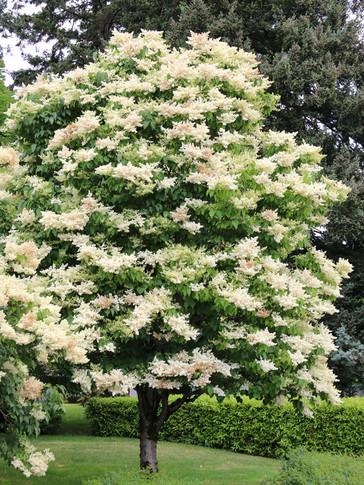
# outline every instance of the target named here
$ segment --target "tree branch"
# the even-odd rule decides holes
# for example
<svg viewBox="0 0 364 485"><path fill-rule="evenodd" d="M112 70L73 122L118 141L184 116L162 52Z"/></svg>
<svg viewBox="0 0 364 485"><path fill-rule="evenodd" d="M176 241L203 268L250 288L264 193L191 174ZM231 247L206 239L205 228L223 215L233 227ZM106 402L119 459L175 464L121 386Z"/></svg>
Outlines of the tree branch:
<svg viewBox="0 0 364 485"><path fill-rule="evenodd" d="M168 391L163 391L161 400L162 402L162 408L161 412L158 417L156 425L158 433L161 428L163 424L168 418Z"/></svg>
<svg viewBox="0 0 364 485"><path fill-rule="evenodd" d="M198 390L196 391L192 391L189 393L184 395L180 398L179 398L168 406L167 418L178 410L184 403L188 403L193 402L201 395L203 394L203 390Z"/></svg>

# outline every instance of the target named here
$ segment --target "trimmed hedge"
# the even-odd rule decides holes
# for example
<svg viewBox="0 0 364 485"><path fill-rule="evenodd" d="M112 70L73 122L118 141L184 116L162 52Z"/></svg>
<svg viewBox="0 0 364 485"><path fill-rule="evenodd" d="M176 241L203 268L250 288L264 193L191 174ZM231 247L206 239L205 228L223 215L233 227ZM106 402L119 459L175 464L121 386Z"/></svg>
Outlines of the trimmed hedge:
<svg viewBox="0 0 364 485"><path fill-rule="evenodd" d="M309 418L296 412L291 406L280 407L272 406L264 406L259 402L250 401L242 404L230 399L219 405L215 399L201 398L195 402L183 405L164 425L160 434L160 438L168 441L181 442L226 449L262 456L271 457L286 456L291 450L305 446L306 450L358 455L364 454L364 410L354 406L332 406L324 404L315 408L315 419ZM123 398L90 398L86 405L86 415L91 421L92 433L99 436L120 436L137 438L139 434L139 419L136 398L125 397Z"/></svg>

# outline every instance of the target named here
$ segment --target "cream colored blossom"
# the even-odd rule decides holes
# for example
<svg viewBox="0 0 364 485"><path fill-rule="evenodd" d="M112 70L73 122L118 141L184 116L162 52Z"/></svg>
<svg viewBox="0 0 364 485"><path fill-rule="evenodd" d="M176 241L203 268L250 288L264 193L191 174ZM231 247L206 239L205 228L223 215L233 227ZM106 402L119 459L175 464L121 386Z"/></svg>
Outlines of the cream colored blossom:
<svg viewBox="0 0 364 485"><path fill-rule="evenodd" d="M56 131L53 137L49 142L48 149L55 149L67 144L72 141L80 137L84 136L88 133L92 132L99 127L100 123L99 119L93 112L87 111L81 116L73 123L62 129Z"/></svg>
<svg viewBox="0 0 364 485"><path fill-rule="evenodd" d="M3 165L11 167L9 168L14 168L18 166L19 164L19 157L13 148L4 148L0 147L0 166Z"/></svg>
<svg viewBox="0 0 364 485"><path fill-rule="evenodd" d="M19 392L20 397L26 398L27 399L34 400L40 397L44 384L39 380L33 377L31 377L25 381L22 387Z"/></svg>
<svg viewBox="0 0 364 485"><path fill-rule="evenodd" d="M195 340L200 332L189 325L187 315L171 315L167 317L166 316L165 321L170 328L179 335L183 336L186 341L191 340Z"/></svg>
<svg viewBox="0 0 364 485"><path fill-rule="evenodd" d="M35 223L36 218L35 214L33 210L23 209L21 213L17 216L16 221L18 221L22 224L25 225L32 224L34 221Z"/></svg>
<svg viewBox="0 0 364 485"><path fill-rule="evenodd" d="M19 244L16 239L10 236L6 239L6 243L4 253L6 258L13 263L13 268L16 273L34 274L42 259L45 255L49 253L50 248L45 246L39 249L33 241L29 241Z"/></svg>
<svg viewBox="0 0 364 485"><path fill-rule="evenodd" d="M46 417L46 413L43 411L42 410L33 408L30 412L29 414L35 418L36 420L40 421L45 419Z"/></svg>
<svg viewBox="0 0 364 485"><path fill-rule="evenodd" d="M278 215L277 210L273 211L274 210L266 210L261 213L261 214L264 219L271 222L271 221L275 221L278 219Z"/></svg>
<svg viewBox="0 0 364 485"><path fill-rule="evenodd" d="M278 369L272 361L268 359L263 359L261 356L259 360L256 360L257 363L260 367L262 371L266 373L271 371L272 370L278 370Z"/></svg>
<svg viewBox="0 0 364 485"><path fill-rule="evenodd" d="M247 336L247 341L248 341L250 345L263 344L269 347L275 346L276 344L277 343L272 341L275 339L276 333L274 332L270 332L267 327L263 330L259 330L253 333L249 333Z"/></svg>
<svg viewBox="0 0 364 485"><path fill-rule="evenodd" d="M84 228L87 223L89 218L87 214L83 211L79 209L74 209L74 210L60 214L59 215L51 211L43 211L42 216L39 221L46 229L69 230L79 230Z"/></svg>

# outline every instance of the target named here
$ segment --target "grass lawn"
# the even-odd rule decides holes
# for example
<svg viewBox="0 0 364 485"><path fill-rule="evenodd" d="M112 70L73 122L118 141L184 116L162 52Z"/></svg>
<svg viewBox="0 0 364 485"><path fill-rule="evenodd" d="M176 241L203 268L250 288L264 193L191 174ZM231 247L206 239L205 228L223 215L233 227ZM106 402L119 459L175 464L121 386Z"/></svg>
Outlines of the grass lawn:
<svg viewBox="0 0 364 485"><path fill-rule="evenodd" d="M49 447L55 453L56 461L50 464L47 476L27 479L18 472L0 461L0 484L19 485L81 485L82 481L91 476L101 476L106 472L124 470L129 472L138 470L139 450L139 440L124 438L105 438L88 436L89 430L88 424L84 417L84 407L77 405L66 405L67 413L58 435L48 436L42 436L31 441L40 449ZM177 443L159 442L158 447L158 455L160 471L176 475L187 481L197 479L204 483L214 485L258 485L263 479L273 476L279 468L279 462L272 459L251 456L227 451Z"/></svg>
<svg viewBox="0 0 364 485"><path fill-rule="evenodd" d="M91 431L90 427L89 422L85 417L85 409L82 405L76 404L65 404L66 413L62 420L61 426L59 430L56 434L67 435L91 435Z"/></svg>

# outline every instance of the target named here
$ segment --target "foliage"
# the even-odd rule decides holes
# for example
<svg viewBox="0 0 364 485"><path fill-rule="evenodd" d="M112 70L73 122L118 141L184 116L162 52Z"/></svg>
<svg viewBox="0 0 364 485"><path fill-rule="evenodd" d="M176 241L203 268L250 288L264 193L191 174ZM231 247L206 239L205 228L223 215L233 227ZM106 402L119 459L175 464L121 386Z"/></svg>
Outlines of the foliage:
<svg viewBox="0 0 364 485"><path fill-rule="evenodd" d="M6 203L18 211L11 233L2 239L3 257L11 273L41 276L43 293L53 300L65 331L79 333L74 345L65 343L70 362L85 362L87 351L91 364L75 372L73 381L81 384L83 391L126 393L129 387L137 387L144 445L156 442L162 425L180 406L204 393L219 395L246 395L266 402L292 400L296 408L311 413L304 403L322 398L338 405L340 401L326 357L335 348L330 332L317 321L324 315L336 313L333 302L340 294L340 284L353 268L344 258L335 263L309 244L309 229L325 221L325 215L335 202L344 200L350 190L341 183L319 176L321 155L317 147L297 143L293 134L264 130L263 120L276 106L277 98L266 92L269 82L258 73L255 56L202 34L191 34L190 49L170 50L159 32L144 32L138 37L115 31L110 46L89 65L60 77L44 77L18 91L19 100L10 108L6 127L15 139L14 148L0 149ZM4 337L17 340L12 335L5 323L0 330ZM48 318L47 305L39 314L39 320ZM177 400L168 399L177 392L183 396Z"/></svg>
<svg viewBox="0 0 364 485"><path fill-rule="evenodd" d="M354 271L351 276L351 281L343 286L343 294L337 305L339 313L330 317L325 319L325 323L331 328L336 337L335 343L339 349L330 356L330 366L339 377L338 387L344 391L346 395L352 395L359 391L363 392L364 358L364 307L363 303L364 287L364 261L362 255L354 256L344 251L338 254L344 257L349 257L354 266Z"/></svg>
<svg viewBox="0 0 364 485"><path fill-rule="evenodd" d="M50 298L42 296L42 278L20 278L12 273L5 259L1 256L0 263L0 340L0 426L5 435L1 436L0 451L7 462L20 470L28 477L32 474L40 476L45 474L49 462L54 459L53 455L48 449L40 453L25 437L33 434L38 435L41 428L46 428L49 421L62 412L62 400L57 388L53 388L34 377L33 372L37 361L46 361L63 357L77 363L85 361L85 354L77 344L81 337L72 332L68 325L59 323L59 307L50 303ZM34 260L35 254L34 247L26 243L22 248L27 247ZM74 355L74 349L80 350L80 355ZM19 256L18 261L22 261Z"/></svg>
<svg viewBox="0 0 364 485"><path fill-rule="evenodd" d="M347 398L343 399L343 406L352 406L356 407L360 409L364 409L364 399L361 397L350 397L352 398Z"/></svg>
<svg viewBox="0 0 364 485"><path fill-rule="evenodd" d="M63 392L58 392L57 387L53 386L49 386L49 388L42 397L42 400L47 401L48 413L48 417L47 421L42 421L40 424L40 430L42 434L55 434L59 428L64 417L66 411L63 402L64 402L63 398L64 388L59 389Z"/></svg>
<svg viewBox="0 0 364 485"><path fill-rule="evenodd" d="M86 417L91 423L92 434L98 436L120 436L132 438L139 438L139 415L137 405L137 398L132 398L116 397L114 398L90 398L85 407L86 413ZM114 423L112 424L113 419Z"/></svg>
<svg viewBox="0 0 364 485"><path fill-rule="evenodd" d="M282 461L282 470L278 476L263 482L266 485L361 485L364 472L364 460L347 456L325 453L318 453L308 452L304 449L299 449L290 454L287 461Z"/></svg>
<svg viewBox="0 0 364 485"><path fill-rule="evenodd" d="M272 457L285 456L294 449L303 446L310 450L351 454L364 454L364 410L357 406L350 405L334 407L326 405L318 406L314 409L314 418L303 416L295 411L291 406L278 407L252 401L241 403L229 399L220 404L215 400L199 398L195 403L186 404L166 422L161 433L161 438L170 441L187 443L225 449L262 456ZM86 416L90 419L93 434L100 436L111 436L138 437L139 429L139 419L136 398L91 398L86 405Z"/></svg>
<svg viewBox="0 0 364 485"><path fill-rule="evenodd" d="M5 139L3 133L1 132L1 128L4 123L5 119L5 113L10 105L12 98L12 94L6 87L4 83L4 76L2 72L4 65L1 59L1 49L0 51L0 143L3 143Z"/></svg>
<svg viewBox="0 0 364 485"><path fill-rule="evenodd" d="M315 231L312 240L332 258L347 257L356 267L357 278L343 287L344 297L337 305L346 314L346 308L356 308L348 321L343 317L333 316L325 322L338 338L339 351L331 362L341 381L340 387L349 394L355 391L363 371L362 348L364 342L362 293L360 281L363 281L363 229L364 225L363 192L364 128L362 102L364 59L363 39L361 35L362 2L343 0L318 0L302 1L272 0L264 3L255 1L187 0L180 2L160 0L110 0L109 2L50 0L38 4L38 13L28 14L20 12L21 7L33 2L27 0L16 3L13 9L2 16L0 23L7 32L15 33L26 44L48 39L54 45L45 55L28 58L33 68L17 75L17 82L33 79L37 72L63 73L77 66L83 66L90 61L95 50L104 49L115 27L138 33L143 29L163 30L168 41L175 46L184 46L190 31L199 32L209 31L213 37L220 37L231 45L252 50L258 54L261 71L273 81L273 88L281 97L281 111L273 112L269 119L269 126L274 129L298 132L298 139L321 146L326 157L323 162L325 174L343 181L353 189L346 202L332 211L325 231Z"/></svg>

